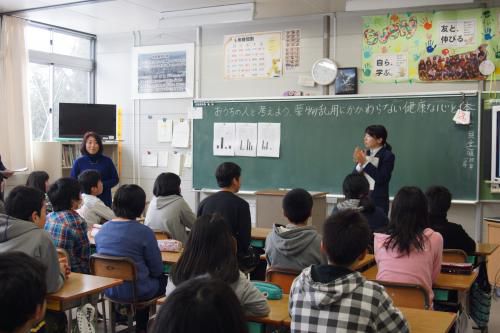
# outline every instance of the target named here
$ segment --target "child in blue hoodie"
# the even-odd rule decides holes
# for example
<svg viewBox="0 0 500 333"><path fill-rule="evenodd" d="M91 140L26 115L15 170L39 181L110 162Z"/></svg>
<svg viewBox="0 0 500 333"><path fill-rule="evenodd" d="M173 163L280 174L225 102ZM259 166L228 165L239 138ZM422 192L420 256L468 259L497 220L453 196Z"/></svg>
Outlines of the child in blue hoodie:
<svg viewBox="0 0 500 333"><path fill-rule="evenodd" d="M312 196L304 189L297 188L288 192L283 199L282 205L284 214L290 223L285 226L278 224L273 224L273 231L267 236L265 252L269 266L300 271L305 268L313 264L326 264L326 257L320 253L320 249L321 237L316 230L312 226L308 226L307 222L311 214L313 203Z"/></svg>

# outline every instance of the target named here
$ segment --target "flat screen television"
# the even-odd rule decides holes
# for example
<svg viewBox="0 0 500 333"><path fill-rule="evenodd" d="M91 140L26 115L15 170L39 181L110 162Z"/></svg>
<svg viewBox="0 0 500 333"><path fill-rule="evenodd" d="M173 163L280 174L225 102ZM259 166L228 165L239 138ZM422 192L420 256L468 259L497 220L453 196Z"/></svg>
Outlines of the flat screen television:
<svg viewBox="0 0 500 333"><path fill-rule="evenodd" d="M92 104L70 103L59 103L59 138L67 139L78 138L82 138L85 133L89 131L97 132L105 140L116 140L116 105L108 104Z"/></svg>

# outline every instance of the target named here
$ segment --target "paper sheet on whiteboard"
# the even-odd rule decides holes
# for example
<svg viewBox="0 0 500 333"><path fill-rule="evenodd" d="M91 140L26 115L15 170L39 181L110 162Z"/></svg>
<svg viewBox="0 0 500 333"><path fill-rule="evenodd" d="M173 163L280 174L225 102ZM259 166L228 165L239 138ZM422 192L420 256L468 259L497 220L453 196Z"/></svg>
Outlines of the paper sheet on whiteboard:
<svg viewBox="0 0 500 333"><path fill-rule="evenodd" d="M163 118L158 120L157 125L157 138L158 142L171 142L172 140L172 129L173 123L171 119L170 119Z"/></svg>
<svg viewBox="0 0 500 333"><path fill-rule="evenodd" d="M279 158L280 150L280 135L281 123L258 123L258 137L257 152L257 156L262 157L272 157Z"/></svg>
<svg viewBox="0 0 500 333"><path fill-rule="evenodd" d="M234 156L242 156L255 157L257 152L257 123L235 123L235 143Z"/></svg>
<svg viewBox="0 0 500 333"><path fill-rule="evenodd" d="M213 149L213 156L234 156L235 127L235 123L214 123Z"/></svg>

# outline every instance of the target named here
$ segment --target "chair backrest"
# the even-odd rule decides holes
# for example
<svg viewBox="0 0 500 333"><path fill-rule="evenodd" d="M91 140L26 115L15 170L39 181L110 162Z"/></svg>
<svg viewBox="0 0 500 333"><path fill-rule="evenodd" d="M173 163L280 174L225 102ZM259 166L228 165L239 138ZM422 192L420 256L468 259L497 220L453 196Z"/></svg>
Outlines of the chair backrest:
<svg viewBox="0 0 500 333"><path fill-rule="evenodd" d="M133 287L133 300L136 301L137 289L136 282L137 278L137 274L135 262L130 257L123 257L104 255L96 253L90 256L90 270L93 275L106 277L120 279L132 283Z"/></svg>
<svg viewBox="0 0 500 333"><path fill-rule="evenodd" d="M301 271L276 267L269 267L266 272L266 281L276 284L282 288L283 293L287 294L290 292L291 286L294 280L301 272Z"/></svg>
<svg viewBox="0 0 500 333"><path fill-rule="evenodd" d="M427 291L421 286L417 284L412 284L392 282L382 281L377 280L376 282L384 286L387 293L388 293L396 307L405 307L421 309L429 309L430 307L429 297Z"/></svg>
<svg viewBox="0 0 500 333"><path fill-rule="evenodd" d="M444 249L443 251L442 262L457 263L464 263L468 262L468 257L466 253L462 250L458 249Z"/></svg>
<svg viewBox="0 0 500 333"><path fill-rule="evenodd" d="M57 253L59 259L63 258L66 259L68 265L70 265L70 258L68 253L65 249L57 247L56 249Z"/></svg>

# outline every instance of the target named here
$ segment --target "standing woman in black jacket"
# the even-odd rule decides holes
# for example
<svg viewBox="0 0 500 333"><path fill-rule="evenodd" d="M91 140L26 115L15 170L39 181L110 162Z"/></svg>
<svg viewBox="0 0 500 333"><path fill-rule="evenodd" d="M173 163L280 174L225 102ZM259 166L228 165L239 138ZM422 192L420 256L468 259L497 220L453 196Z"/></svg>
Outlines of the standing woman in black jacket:
<svg viewBox="0 0 500 333"><path fill-rule="evenodd" d="M386 128L382 125L370 125L365 129L364 144L367 149L363 150L358 147L355 148L353 156L354 160L357 164L355 168L356 172L361 173L366 177L370 185L370 196L376 206L381 208L387 216L389 209L389 184L394 166L395 160L395 156L392 152L392 147L386 142L388 134Z"/></svg>

